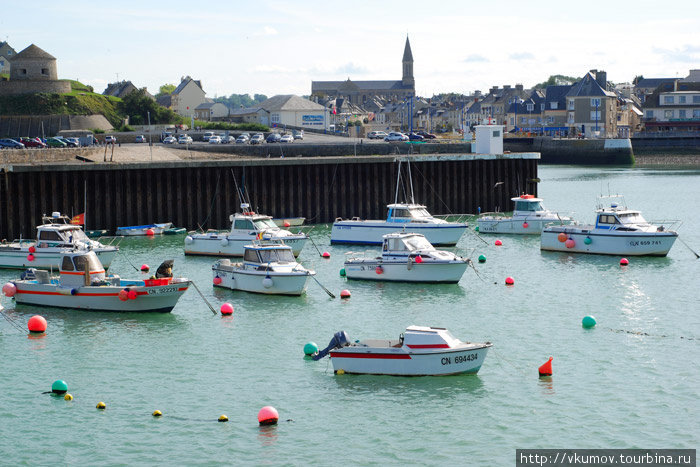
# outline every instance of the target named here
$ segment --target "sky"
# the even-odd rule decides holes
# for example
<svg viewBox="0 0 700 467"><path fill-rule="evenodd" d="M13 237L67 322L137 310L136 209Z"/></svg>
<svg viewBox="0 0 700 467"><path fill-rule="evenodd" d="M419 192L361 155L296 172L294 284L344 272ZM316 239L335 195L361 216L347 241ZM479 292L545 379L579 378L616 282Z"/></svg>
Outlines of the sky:
<svg viewBox="0 0 700 467"><path fill-rule="evenodd" d="M700 69L700 0L679 0L666 4L656 1L483 1L479 0L401 1L286 1L280 0L230 1L81 1L20 1L2 0L3 12L0 16L0 40L7 40L17 52L34 43L57 58L59 78L76 79L102 92L111 81L129 80L155 94L163 83L177 84L184 75L201 81L208 98L236 94L310 94L311 80L401 80L403 50L407 34L412 48L417 95L428 97L441 92L469 93L507 84L531 87L555 74L580 77L591 69L606 70L609 82L631 82L636 75L651 77L686 77L690 69Z"/></svg>

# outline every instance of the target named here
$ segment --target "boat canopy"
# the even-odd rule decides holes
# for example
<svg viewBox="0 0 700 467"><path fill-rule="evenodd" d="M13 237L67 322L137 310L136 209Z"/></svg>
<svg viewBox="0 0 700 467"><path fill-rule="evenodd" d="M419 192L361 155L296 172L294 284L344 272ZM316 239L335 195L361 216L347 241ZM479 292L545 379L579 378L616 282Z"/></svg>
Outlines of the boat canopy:
<svg viewBox="0 0 700 467"><path fill-rule="evenodd" d="M80 227L76 225L59 225L61 226L47 224L38 227L38 241L61 242L73 243L77 241L89 241L88 238Z"/></svg>
<svg viewBox="0 0 700 467"><path fill-rule="evenodd" d="M256 215L252 216L246 215L237 215L233 216L232 225L232 230L251 230L255 231L270 230L278 230L279 228L272 220L272 218L268 216Z"/></svg>
<svg viewBox="0 0 700 467"><path fill-rule="evenodd" d="M545 209L542 202L543 200L539 198L536 198L532 195L520 195L522 196L511 198L511 199L515 204L514 210L517 211L530 211L528 212L544 211Z"/></svg>
<svg viewBox="0 0 700 467"><path fill-rule="evenodd" d="M278 245L263 246L247 245L244 248L244 261L255 263L283 263L296 262L291 247L280 244Z"/></svg>
<svg viewBox="0 0 700 467"><path fill-rule="evenodd" d="M426 239L424 235L411 233L410 234L400 233L398 234L390 234L384 235L383 247L383 251L404 252L408 252L422 250L433 250L435 249L431 243Z"/></svg>
<svg viewBox="0 0 700 467"><path fill-rule="evenodd" d="M433 216L429 213L424 205L410 204L390 204L388 207L387 221L392 222L409 222L417 220L428 221L432 221L434 220Z"/></svg>

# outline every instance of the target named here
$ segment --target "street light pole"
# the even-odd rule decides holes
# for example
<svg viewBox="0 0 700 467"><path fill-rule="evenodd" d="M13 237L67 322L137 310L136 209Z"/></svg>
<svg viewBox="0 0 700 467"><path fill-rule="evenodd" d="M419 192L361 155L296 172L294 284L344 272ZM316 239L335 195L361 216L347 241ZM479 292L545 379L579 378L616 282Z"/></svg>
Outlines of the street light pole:
<svg viewBox="0 0 700 467"><path fill-rule="evenodd" d="M149 143L150 159L152 163L152 130L150 120L150 111L147 111L148 122L149 130Z"/></svg>

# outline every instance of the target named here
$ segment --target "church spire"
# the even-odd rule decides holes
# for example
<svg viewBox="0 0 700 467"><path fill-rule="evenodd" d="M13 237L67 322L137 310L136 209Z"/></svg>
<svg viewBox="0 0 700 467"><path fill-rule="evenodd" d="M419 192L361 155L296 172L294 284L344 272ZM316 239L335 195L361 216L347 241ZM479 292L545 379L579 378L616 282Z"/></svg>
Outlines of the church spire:
<svg viewBox="0 0 700 467"><path fill-rule="evenodd" d="M403 73L402 82L403 85L408 87L415 88L415 82L413 74L413 63L414 63L409 40L407 35L405 46L402 62Z"/></svg>

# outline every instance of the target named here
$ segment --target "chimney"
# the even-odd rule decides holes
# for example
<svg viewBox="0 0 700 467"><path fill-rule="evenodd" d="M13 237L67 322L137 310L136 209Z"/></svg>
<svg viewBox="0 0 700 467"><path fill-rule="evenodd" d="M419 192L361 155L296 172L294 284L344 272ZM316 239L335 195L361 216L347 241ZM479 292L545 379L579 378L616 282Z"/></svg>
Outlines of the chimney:
<svg viewBox="0 0 700 467"><path fill-rule="evenodd" d="M515 87L516 90L519 91L523 91L524 88L522 84L516 84Z"/></svg>
<svg viewBox="0 0 700 467"><path fill-rule="evenodd" d="M597 83L605 90L607 90L607 73L602 70L598 72L595 75Z"/></svg>
<svg viewBox="0 0 700 467"><path fill-rule="evenodd" d="M510 90L511 86L509 85L504 85L503 87L504 91L506 91Z"/></svg>
<svg viewBox="0 0 700 467"><path fill-rule="evenodd" d="M498 90L499 89L498 86L492 86L494 87L490 88L489 92L492 94L496 93Z"/></svg>

